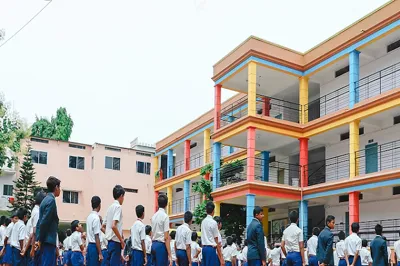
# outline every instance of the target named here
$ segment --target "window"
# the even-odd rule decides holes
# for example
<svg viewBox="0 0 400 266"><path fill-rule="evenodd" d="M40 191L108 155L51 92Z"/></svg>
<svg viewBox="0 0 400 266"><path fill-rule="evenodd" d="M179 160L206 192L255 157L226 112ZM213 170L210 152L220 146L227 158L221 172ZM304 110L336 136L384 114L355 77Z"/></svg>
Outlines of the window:
<svg viewBox="0 0 400 266"><path fill-rule="evenodd" d="M70 191L63 191L63 203L79 204L78 203L78 192Z"/></svg>
<svg viewBox="0 0 400 266"><path fill-rule="evenodd" d="M127 192L134 193L138 193L138 189L125 188L123 189Z"/></svg>
<svg viewBox="0 0 400 266"><path fill-rule="evenodd" d="M44 143L48 144L50 142L48 140L36 138L31 138L30 140L33 142Z"/></svg>
<svg viewBox="0 0 400 266"><path fill-rule="evenodd" d="M120 158L114 157L110 157L106 156L105 159L105 168L108 169L116 170L120 170Z"/></svg>
<svg viewBox="0 0 400 266"><path fill-rule="evenodd" d="M400 116L397 116L393 118L393 124L395 125L400 123Z"/></svg>
<svg viewBox="0 0 400 266"><path fill-rule="evenodd" d="M183 191L183 188L176 188L176 192L179 192Z"/></svg>
<svg viewBox="0 0 400 266"><path fill-rule="evenodd" d="M3 188L3 195L8 196L12 196L13 194L13 185L4 185Z"/></svg>
<svg viewBox="0 0 400 266"><path fill-rule="evenodd" d="M349 132L344 133L340 134L340 141L342 141L348 139L349 139ZM364 133L364 127L360 127L359 130L359 135L363 135Z"/></svg>
<svg viewBox="0 0 400 266"><path fill-rule="evenodd" d="M84 170L84 157L73 156L69 156L69 168L74 168Z"/></svg>
<svg viewBox="0 0 400 266"><path fill-rule="evenodd" d="M148 153L138 152L136 152L137 155L146 156L147 157L151 157L152 155Z"/></svg>
<svg viewBox="0 0 400 266"><path fill-rule="evenodd" d="M84 149L82 150L86 149L86 147L82 145L73 144L69 144L69 147L79 149Z"/></svg>
<svg viewBox="0 0 400 266"><path fill-rule="evenodd" d="M197 146L197 142L194 143L190 145L190 149L191 149Z"/></svg>
<svg viewBox="0 0 400 266"><path fill-rule="evenodd" d="M106 145L105 150L107 150L119 152L121 152L121 149L118 148L108 147Z"/></svg>
<svg viewBox="0 0 400 266"><path fill-rule="evenodd" d="M400 195L400 186L396 186L398 187L393 187L393 195Z"/></svg>
<svg viewBox="0 0 400 266"><path fill-rule="evenodd" d="M349 195L347 194L348 195L343 195L339 196L339 203L346 202L350 201L349 200ZM359 196L359 200L362 200L363 198L363 194L360 193Z"/></svg>
<svg viewBox="0 0 400 266"><path fill-rule="evenodd" d="M343 68L336 71L335 74L335 78L336 78L348 72L349 72L349 66L347 66Z"/></svg>
<svg viewBox="0 0 400 266"><path fill-rule="evenodd" d="M396 41L393 43L387 46L387 51L388 53L400 47L400 40Z"/></svg>
<svg viewBox="0 0 400 266"><path fill-rule="evenodd" d="M36 151L32 150L31 151L32 162L38 164L47 164L47 152L40 151Z"/></svg>
<svg viewBox="0 0 400 266"><path fill-rule="evenodd" d="M137 173L141 173L145 174L150 175L150 170L151 164L147 162L143 162L137 161L136 164L137 169Z"/></svg>
<svg viewBox="0 0 400 266"><path fill-rule="evenodd" d="M275 162L276 160L276 156L273 156L269 157L269 163Z"/></svg>

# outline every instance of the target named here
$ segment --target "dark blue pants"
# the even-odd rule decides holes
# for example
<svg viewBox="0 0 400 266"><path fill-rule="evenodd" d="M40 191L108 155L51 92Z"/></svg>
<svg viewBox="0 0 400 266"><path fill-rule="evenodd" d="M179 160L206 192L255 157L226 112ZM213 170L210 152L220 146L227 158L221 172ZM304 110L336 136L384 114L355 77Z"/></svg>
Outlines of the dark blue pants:
<svg viewBox="0 0 400 266"><path fill-rule="evenodd" d="M132 259L131 266L143 266L144 262L144 256L143 251L136 250L132 250Z"/></svg>
<svg viewBox="0 0 400 266"><path fill-rule="evenodd" d="M165 243L154 241L152 244L151 252L152 256L152 262L154 266L165 266L169 265L168 256L168 255Z"/></svg>
<svg viewBox="0 0 400 266"><path fill-rule="evenodd" d="M12 262L13 255L12 257L12 249L10 245L8 243L5 248L6 248L5 253L5 255L3 257L3 263L6 264L12 264L13 260Z"/></svg>
<svg viewBox="0 0 400 266"><path fill-rule="evenodd" d="M357 266L362 266L361 263L361 259L359 255L356 262L354 265ZM350 266L353 262L354 258L354 257L355 256L349 256L348 258Z"/></svg>
<svg viewBox="0 0 400 266"><path fill-rule="evenodd" d="M232 262L228 261L225 261L225 266L232 266Z"/></svg>
<svg viewBox="0 0 400 266"><path fill-rule="evenodd" d="M3 257L0 257L0 265L4 264L3 263ZM3 247L4 246L0 246L0 253L2 251Z"/></svg>
<svg viewBox="0 0 400 266"><path fill-rule="evenodd" d="M215 248L211 246L204 246L202 250L202 261L204 266L215 266L218 259L217 253L216 252L216 248Z"/></svg>
<svg viewBox="0 0 400 266"><path fill-rule="evenodd" d="M109 265L120 265L121 261L121 243L113 241L110 240L108 243L108 257Z"/></svg>
<svg viewBox="0 0 400 266"><path fill-rule="evenodd" d="M95 243L89 243L87 248L86 263L87 266L100 266L99 256L97 248Z"/></svg>
<svg viewBox="0 0 400 266"><path fill-rule="evenodd" d="M347 266L346 260L344 259L340 259L338 263L338 266Z"/></svg>
<svg viewBox="0 0 400 266"><path fill-rule="evenodd" d="M186 252L186 250L177 250L176 252L177 262L179 266L189 266L189 262Z"/></svg>
<svg viewBox="0 0 400 266"><path fill-rule="evenodd" d="M192 266L199 266L199 263L197 262L192 262Z"/></svg>
<svg viewBox="0 0 400 266"><path fill-rule="evenodd" d="M400 260L397 264L397 266L400 266Z"/></svg>
<svg viewBox="0 0 400 266"><path fill-rule="evenodd" d="M286 265L289 266L302 266L302 260L301 253L299 252L290 252L287 254L286 261Z"/></svg>
<svg viewBox="0 0 400 266"><path fill-rule="evenodd" d="M259 259L255 260L248 260L247 265L250 266L261 266L261 260L257 260Z"/></svg>
<svg viewBox="0 0 400 266"><path fill-rule="evenodd" d="M83 266L84 264L84 257L82 253L82 252L77 251L73 251L71 256L71 260L72 266Z"/></svg>
<svg viewBox="0 0 400 266"><path fill-rule="evenodd" d="M147 258L147 266L152 266L152 258L151 254L148 253L146 254Z"/></svg>
<svg viewBox="0 0 400 266"><path fill-rule="evenodd" d="M21 251L18 249L14 247L12 247L12 265L15 266L25 266L26 264L25 257L22 257L20 253Z"/></svg>
<svg viewBox="0 0 400 266"><path fill-rule="evenodd" d="M41 246L40 252L39 257L40 255L39 264L41 266L55 266L57 258L56 257L56 246L48 243L43 243Z"/></svg>
<svg viewBox="0 0 400 266"><path fill-rule="evenodd" d="M309 266L318 266L318 260L316 256L314 255L310 255L308 260L309 264Z"/></svg>
<svg viewBox="0 0 400 266"><path fill-rule="evenodd" d="M103 249L105 250L102 250L103 260L101 264L101 266L109 266L108 256L108 252L107 249Z"/></svg>

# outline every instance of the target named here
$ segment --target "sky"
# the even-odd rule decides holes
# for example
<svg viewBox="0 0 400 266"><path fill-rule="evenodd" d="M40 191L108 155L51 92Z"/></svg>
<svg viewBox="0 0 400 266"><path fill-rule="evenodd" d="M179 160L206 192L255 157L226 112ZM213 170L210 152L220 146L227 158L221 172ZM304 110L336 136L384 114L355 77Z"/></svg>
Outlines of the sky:
<svg viewBox="0 0 400 266"><path fill-rule="evenodd" d="M381 0L338 0L334 1L318 0L249 0L245 1L231 0L148 0L144 1L128 0L53 0L33 21L0 49L0 91L26 121L30 124L35 121L35 116L50 117L55 114L58 107L66 107L75 123L70 141L92 144L96 142L125 147L137 136L141 142L155 143L192 121L213 107L214 93L212 77L213 65L248 37L254 35L301 52L306 51L385 3ZM0 29L6 30L5 41L17 31L49 2L42 0L0 0ZM223 89L223 100L235 94Z"/></svg>

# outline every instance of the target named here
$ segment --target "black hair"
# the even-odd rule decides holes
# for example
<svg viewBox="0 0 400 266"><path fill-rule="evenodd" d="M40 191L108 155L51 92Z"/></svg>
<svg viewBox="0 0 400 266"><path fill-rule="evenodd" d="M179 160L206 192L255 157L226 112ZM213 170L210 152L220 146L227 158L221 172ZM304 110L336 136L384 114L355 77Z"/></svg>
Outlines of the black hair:
<svg viewBox="0 0 400 266"><path fill-rule="evenodd" d="M245 239L244 242L244 246L247 246L248 244L247 239Z"/></svg>
<svg viewBox="0 0 400 266"><path fill-rule="evenodd" d="M170 234L171 239L175 239L176 233L176 231L171 231Z"/></svg>
<svg viewBox="0 0 400 266"><path fill-rule="evenodd" d="M25 216L27 216L28 213L26 209L25 208L21 208L17 210L17 212L16 216L21 220L23 220Z"/></svg>
<svg viewBox="0 0 400 266"><path fill-rule="evenodd" d="M364 239L362 239L362 247L367 247L368 245L368 240Z"/></svg>
<svg viewBox="0 0 400 266"><path fill-rule="evenodd" d="M233 244L233 240L231 236L228 236L226 239L227 246L228 244L229 246Z"/></svg>
<svg viewBox="0 0 400 266"><path fill-rule="evenodd" d="M222 223L222 220L220 216L215 216L214 219L214 221L218 222L216 223L218 224Z"/></svg>
<svg viewBox="0 0 400 266"><path fill-rule="evenodd" d="M146 225L145 230L146 235L149 235L152 230L152 227L150 225Z"/></svg>
<svg viewBox="0 0 400 266"><path fill-rule="evenodd" d="M71 233L71 229L67 229L66 231L66 235L69 236L71 236L72 232Z"/></svg>
<svg viewBox="0 0 400 266"><path fill-rule="evenodd" d="M116 185L113 189L113 198L116 200L120 198L120 197L125 195L125 191L123 187L120 185Z"/></svg>
<svg viewBox="0 0 400 266"><path fill-rule="evenodd" d="M76 231L76 227L78 227L79 223L79 221L77 220L75 220L71 222L71 231L74 232Z"/></svg>
<svg viewBox="0 0 400 266"><path fill-rule="evenodd" d="M233 234L231 235L233 243L236 243L237 242L237 238L236 234Z"/></svg>
<svg viewBox="0 0 400 266"><path fill-rule="evenodd" d="M214 212L215 207L214 203L212 201L208 201L210 202L207 202L206 207L206 213L208 214L212 214L213 210Z"/></svg>
<svg viewBox="0 0 400 266"><path fill-rule="evenodd" d="M289 219L291 223L297 223L299 216L297 211L295 210L294 210L290 212L289 215Z"/></svg>
<svg viewBox="0 0 400 266"><path fill-rule="evenodd" d="M253 217L257 217L255 216L258 215L262 212L263 212L262 208L258 206L255 206L253 210Z"/></svg>
<svg viewBox="0 0 400 266"><path fill-rule="evenodd" d="M0 219L0 225L6 224L5 223L6 216L5 218L5 216L1 216Z"/></svg>
<svg viewBox="0 0 400 266"><path fill-rule="evenodd" d="M46 195L44 191L40 190L42 191L38 191L35 195L35 205L40 205L43 200L44 199Z"/></svg>
<svg viewBox="0 0 400 266"><path fill-rule="evenodd" d="M165 208L168 204L168 197L164 194L160 194L158 197L158 207L161 208Z"/></svg>
<svg viewBox="0 0 400 266"><path fill-rule="evenodd" d="M10 217L11 219L17 216L17 212L15 211L13 212L12 212Z"/></svg>
<svg viewBox="0 0 400 266"><path fill-rule="evenodd" d="M92 209L95 209L99 207L101 203L101 200L99 196L93 196L91 200L91 203Z"/></svg>
<svg viewBox="0 0 400 266"><path fill-rule="evenodd" d="M136 215L138 218L141 218L143 215L145 211L145 209L143 205L137 205L135 209Z"/></svg>
<svg viewBox="0 0 400 266"><path fill-rule="evenodd" d="M187 223L191 222L193 218L193 214L189 211L186 211L184 214L184 222Z"/></svg>
<svg viewBox="0 0 400 266"><path fill-rule="evenodd" d="M328 215L326 219L326 225L327 225L334 220L335 220L335 217L332 215Z"/></svg>
<svg viewBox="0 0 400 266"><path fill-rule="evenodd" d="M358 233L360 228L359 223L355 222L353 224L352 222L351 229L353 233Z"/></svg>
<svg viewBox="0 0 400 266"><path fill-rule="evenodd" d="M320 232L320 229L318 227L314 227L312 233L314 234L312 235L319 236Z"/></svg>
<svg viewBox="0 0 400 266"><path fill-rule="evenodd" d="M60 185L61 181L57 178L53 176L51 176L47 179L46 184L48 192L54 193L54 192L56 188L56 187L60 187Z"/></svg>
<svg viewBox="0 0 400 266"><path fill-rule="evenodd" d="M381 238L386 241L387 241L387 238L384 236Z"/></svg>
<svg viewBox="0 0 400 266"><path fill-rule="evenodd" d="M379 224L378 223L375 227L375 231L377 235L382 235L383 227Z"/></svg>
<svg viewBox="0 0 400 266"><path fill-rule="evenodd" d="M198 236L197 232L192 232L191 239L192 241L196 241L198 237Z"/></svg>
<svg viewBox="0 0 400 266"><path fill-rule="evenodd" d="M11 219L7 217L5 220L5 222L4 222L6 227L11 223Z"/></svg>
<svg viewBox="0 0 400 266"><path fill-rule="evenodd" d="M339 239L341 240L345 240L346 236L344 232L342 231L341 230L338 234Z"/></svg>

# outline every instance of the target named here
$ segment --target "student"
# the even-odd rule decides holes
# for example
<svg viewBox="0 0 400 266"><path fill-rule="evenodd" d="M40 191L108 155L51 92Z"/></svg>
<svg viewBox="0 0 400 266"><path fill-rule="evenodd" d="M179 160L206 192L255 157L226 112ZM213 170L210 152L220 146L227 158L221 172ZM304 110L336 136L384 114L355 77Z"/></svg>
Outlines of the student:
<svg viewBox="0 0 400 266"><path fill-rule="evenodd" d="M317 247L318 243L318 236L320 232L320 229L316 227L314 227L312 232L313 234L311 238L307 241L308 260L308 262L309 266L318 266L318 260L316 256Z"/></svg>
<svg viewBox="0 0 400 266"><path fill-rule="evenodd" d="M347 253L348 259L350 266L361 266L361 260L359 257L359 251L361 250L362 246L362 242L361 238L357 235L359 231L359 223L354 222L351 226L352 233L346 238L345 243L345 248Z"/></svg>
<svg viewBox="0 0 400 266"><path fill-rule="evenodd" d="M325 227L321 232L318 237L317 256L320 266L334 266L333 249L333 237L334 239L333 233L330 231L333 230L335 226L335 217L331 215L328 215L325 222Z"/></svg>
<svg viewBox="0 0 400 266"><path fill-rule="evenodd" d="M83 266L84 264L84 257L82 253L84 250L84 243L83 243L81 235L83 230L81 224L78 220L74 220L71 224L71 229L72 233L71 238L71 247L72 251L71 260L71 265L74 266Z"/></svg>
<svg viewBox="0 0 400 266"><path fill-rule="evenodd" d="M362 247L359 253L359 255L361 259L361 265L364 266L372 266L372 262L373 262L370 252L367 248L368 244L368 241L365 239L363 239L362 242Z"/></svg>
<svg viewBox="0 0 400 266"><path fill-rule="evenodd" d="M170 239L170 246L172 262L172 266L176 266L176 258L175 241L176 231L171 231L169 235Z"/></svg>
<svg viewBox="0 0 400 266"><path fill-rule="evenodd" d="M247 260L249 266L261 265L266 266L266 251L265 246L263 229L261 223L264 216L262 208L258 206L255 206L253 212L253 219L247 228L247 237L248 249Z"/></svg>
<svg viewBox="0 0 400 266"><path fill-rule="evenodd" d="M122 205L124 201L125 190L122 186L116 185L113 189L113 195L114 201L109 207L107 211L106 218L104 222L103 229L105 226L105 235L108 242L108 257L110 265L119 265L121 258L121 251L125 249L125 244L122 232Z"/></svg>
<svg viewBox="0 0 400 266"><path fill-rule="evenodd" d="M197 232L192 232L191 239L192 240L191 245L191 257L192 265L190 266L199 266L199 256L201 252L201 249L198 243L197 242L198 237Z"/></svg>
<svg viewBox="0 0 400 266"><path fill-rule="evenodd" d="M280 244L275 242L274 249L273 248L270 254L269 261L269 262L271 266L280 266L281 258L281 251Z"/></svg>
<svg viewBox="0 0 400 266"><path fill-rule="evenodd" d="M107 266L109 265L108 258L108 252L107 248L108 242L106 238L105 234L102 229L100 232L100 233L101 251L102 249L103 262L102 260L101 266ZM103 221L101 216L99 216L101 225L103 225Z"/></svg>
<svg viewBox="0 0 400 266"><path fill-rule="evenodd" d="M233 240L232 246L234 250L233 256L234 256L236 261L237 261L237 257L239 254L237 242L237 238L236 234L232 234L231 236L232 238L232 242ZM265 244L267 255L266 255L268 258L268 249L266 244L267 242L265 237L264 235ZM219 230L220 232L220 229ZM222 243L222 240L221 241Z"/></svg>
<svg viewBox="0 0 400 266"><path fill-rule="evenodd" d="M86 226L87 230L87 240L88 244L87 249L87 254L86 259L87 257L86 265L91 266L100 266L102 262L103 258L100 239L101 225L100 221L99 212L101 209L101 199L97 196L93 196L91 200L92 211L87 218Z"/></svg>
<svg viewBox="0 0 400 266"><path fill-rule="evenodd" d="M204 218L201 224L201 230L202 234L201 237L201 241L203 246L202 251L202 260L203 266L214 266L218 259L217 254L222 254L221 247L218 243L219 242L218 238L219 234L218 225L216 221L212 217L214 213L215 206L213 202L207 202L206 207L206 211L207 215L205 219ZM224 262L222 256L220 256L219 261L221 266L224 266ZM215 248L217 249L217 253L216 252Z"/></svg>
<svg viewBox="0 0 400 266"><path fill-rule="evenodd" d="M220 260L224 261L223 260L222 247L222 237L220 232L222 228L222 221L221 217L217 216L215 216L213 220L217 222L218 230L218 240L217 244L220 248L220 253L218 253L218 248L216 251L217 255L216 266L220 266Z"/></svg>
<svg viewBox="0 0 400 266"><path fill-rule="evenodd" d="M288 266L301 266L305 264L304 251L303 232L297 225L299 218L297 211L291 211L289 215L289 219L292 224L286 228L283 233L283 237L281 245L282 252L286 257L286 262Z"/></svg>
<svg viewBox="0 0 400 266"><path fill-rule="evenodd" d="M141 205L137 205L135 209L137 218L130 230L131 234L131 245L132 249L131 251L132 261L131 266L141 266L147 264L146 246L145 241L146 237L145 226L142 221L145 216L145 208Z"/></svg>
<svg viewBox="0 0 400 266"><path fill-rule="evenodd" d="M175 247L177 260L177 264L180 266L188 266L192 264L191 259L191 242L192 232L190 228L190 226L192 223L193 215L190 211L186 211L184 214L184 224L183 224L177 228L176 235Z"/></svg>
<svg viewBox="0 0 400 266"><path fill-rule="evenodd" d="M398 263L393 265L395 266L400 266L400 240L399 240L394 243L394 263ZM400 233L399 231L399 235L400 237Z"/></svg>
<svg viewBox="0 0 400 266"><path fill-rule="evenodd" d="M23 248L25 237L25 223L27 220L27 210L23 208L19 208L21 209L18 209L17 214L15 218L15 222L13 227L10 240L10 244L12 248L12 265L15 266L25 265L25 259L26 258L21 255L21 251Z"/></svg>
<svg viewBox="0 0 400 266"><path fill-rule="evenodd" d="M370 245L371 255L371 256L373 260L373 266L388 266L388 257L387 246L386 241L382 238L382 234L383 228L379 223L375 227L376 236L372 241Z"/></svg>
<svg viewBox="0 0 400 266"><path fill-rule="evenodd" d="M64 266L70 266L71 264L71 257L72 253L71 248L71 237L70 239L71 233L72 235L71 229L67 229L66 232L66 237L63 242L64 250L64 256L63 263L64 261Z"/></svg>
<svg viewBox="0 0 400 266"><path fill-rule="evenodd" d="M39 220L38 220L36 233L37 233L36 239L37 241L36 245L38 250L40 250L39 255L40 259L38 263L41 266L52 266L56 265L56 247L57 235L59 219L57 213L57 206L55 200L55 198L59 196L61 191L60 186L61 181L55 177L51 176L46 180L47 189L48 193L40 205L39 212Z"/></svg>
<svg viewBox="0 0 400 266"><path fill-rule="evenodd" d="M152 241L153 239L152 248L152 261L154 266L166 266L172 263L171 250L169 234L169 217L164 210L168 203L168 199L166 195L162 194L158 196L158 210L153 216L151 220L152 222Z"/></svg>
<svg viewBox="0 0 400 266"><path fill-rule="evenodd" d="M345 239L346 239L345 234L342 230L338 233L339 241L336 245L336 253L339 260L338 265L339 266L348 266L349 264L349 262L346 248L346 244Z"/></svg>
<svg viewBox="0 0 400 266"><path fill-rule="evenodd" d="M388 264L391 265L392 265L391 262L391 249L388 245L387 247L388 259ZM387 243L387 238L384 236L382 237L385 242Z"/></svg>
<svg viewBox="0 0 400 266"><path fill-rule="evenodd" d="M233 238L230 236L229 235L226 239L227 245L223 250L223 256L225 263L226 266L234 266L236 265L236 261L235 257L236 251L234 246L233 245Z"/></svg>
<svg viewBox="0 0 400 266"><path fill-rule="evenodd" d="M14 219L16 215L16 213L14 213L11 215L11 219L7 217L5 221L6 229L4 240L4 244L3 244L5 247L1 252L0 256L2 257L4 266L5 265L12 265L12 249L10 243L11 236L12 232L12 229L14 225Z"/></svg>
<svg viewBox="0 0 400 266"><path fill-rule="evenodd" d="M152 229L150 225L146 225L145 230L146 236L145 240L146 250L147 264L148 266L152 266L151 248L152 245L151 234Z"/></svg>
<svg viewBox="0 0 400 266"><path fill-rule="evenodd" d="M246 238L244 241L244 247L242 251L243 266L247 266L247 259L248 247L248 243Z"/></svg>
<svg viewBox="0 0 400 266"><path fill-rule="evenodd" d="M1 252L4 247L4 240L6 231L6 227L5 222L6 218L5 216L1 216L0 219L0 255L1 253ZM0 257L0 265L3 265L3 259L4 258Z"/></svg>

